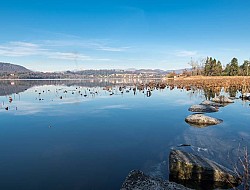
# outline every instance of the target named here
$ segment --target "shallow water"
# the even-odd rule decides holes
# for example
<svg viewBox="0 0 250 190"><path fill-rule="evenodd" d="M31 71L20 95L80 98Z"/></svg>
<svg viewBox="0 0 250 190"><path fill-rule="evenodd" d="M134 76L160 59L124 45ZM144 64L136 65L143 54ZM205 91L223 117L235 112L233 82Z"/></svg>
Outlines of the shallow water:
<svg viewBox="0 0 250 190"><path fill-rule="evenodd" d="M198 104L205 99L203 90L166 89L153 90L150 97L146 97L146 91L133 91L133 82L126 84L118 84L105 82L100 83L95 81L79 81L75 82L69 81L55 82L47 81L5 81L1 82L0 111L0 189L19 189L31 190L38 189L110 189L119 189L128 173L134 169L139 169L150 175L168 179L168 156L171 149L178 148L198 154L214 160L225 166L230 167L235 157L239 143L246 145L250 138L250 107L248 102L236 99L234 103L222 108L219 112L206 114L224 120L222 124L201 128L195 128L184 122L185 117L191 114L187 109L194 104ZM103 86L112 85L112 91L103 90ZM177 147L181 144L190 144L192 147ZM119 86L127 85L125 89L119 90ZM12 103L9 102L9 97L12 97ZM226 158L229 152L230 158Z"/></svg>

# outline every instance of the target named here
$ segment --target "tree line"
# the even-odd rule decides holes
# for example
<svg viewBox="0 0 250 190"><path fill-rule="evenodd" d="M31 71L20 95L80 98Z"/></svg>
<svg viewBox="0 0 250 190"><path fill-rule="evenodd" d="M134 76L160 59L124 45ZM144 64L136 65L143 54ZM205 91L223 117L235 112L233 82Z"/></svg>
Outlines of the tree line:
<svg viewBox="0 0 250 190"><path fill-rule="evenodd" d="M191 73L188 74L190 75L195 75L214 76L250 76L250 61L246 60L245 60L240 66L237 58L233 58L227 65L223 67L221 62L212 57L208 57L203 61L202 62L204 63L199 64L198 61L193 61L189 62L189 66L190 64L192 68Z"/></svg>

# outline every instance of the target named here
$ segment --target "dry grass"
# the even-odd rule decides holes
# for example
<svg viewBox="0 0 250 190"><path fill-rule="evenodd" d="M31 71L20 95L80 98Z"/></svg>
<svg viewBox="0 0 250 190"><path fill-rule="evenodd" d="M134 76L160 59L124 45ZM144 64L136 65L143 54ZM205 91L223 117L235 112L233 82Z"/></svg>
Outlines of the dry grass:
<svg viewBox="0 0 250 190"><path fill-rule="evenodd" d="M236 80L234 79L238 80L240 80L249 79L250 81L250 76L204 76L200 75L198 76L182 77L178 77L174 79L177 80Z"/></svg>
<svg viewBox="0 0 250 190"><path fill-rule="evenodd" d="M190 89L194 87L198 89L212 89L216 94L218 93L219 94L221 89L223 88L225 92L236 91L238 91L242 93L249 92L250 92L250 76L192 76L190 77L178 77L174 79L169 79L165 78L164 83L166 83L168 87L169 86L175 86L178 88L186 89Z"/></svg>

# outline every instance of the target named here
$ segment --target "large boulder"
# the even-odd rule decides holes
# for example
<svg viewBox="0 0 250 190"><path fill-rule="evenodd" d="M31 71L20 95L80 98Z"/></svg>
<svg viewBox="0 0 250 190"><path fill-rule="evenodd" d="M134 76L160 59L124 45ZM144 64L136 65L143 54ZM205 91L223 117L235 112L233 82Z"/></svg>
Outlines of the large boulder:
<svg viewBox="0 0 250 190"><path fill-rule="evenodd" d="M205 100L199 104L202 105L217 107L224 107L224 105L219 103L213 102L208 100Z"/></svg>
<svg viewBox="0 0 250 190"><path fill-rule="evenodd" d="M130 172L126 178L122 186L121 190L189 190L189 188L187 188L181 185L176 183L163 180L154 178L144 174L142 171L136 170L134 170Z"/></svg>
<svg viewBox="0 0 250 190"><path fill-rule="evenodd" d="M232 187L240 184L240 180L235 173L231 170L217 163L206 158L182 151L178 150L172 150L169 156L170 178L172 181L181 182L187 181L196 182L201 182L199 183L206 182L210 185L214 184L218 187Z"/></svg>
<svg viewBox="0 0 250 190"><path fill-rule="evenodd" d="M192 114L185 118L185 121L190 124L193 125L198 126L202 126L200 127L204 126L215 125L221 123L222 121L223 120L207 116L203 114Z"/></svg>
<svg viewBox="0 0 250 190"><path fill-rule="evenodd" d="M213 102L225 104L230 103L234 103L234 101L223 95L219 96L218 96L212 99Z"/></svg>
<svg viewBox="0 0 250 190"><path fill-rule="evenodd" d="M213 112L217 112L218 110L218 109L212 106L208 105L192 105L188 110L192 112L208 112L206 113Z"/></svg>

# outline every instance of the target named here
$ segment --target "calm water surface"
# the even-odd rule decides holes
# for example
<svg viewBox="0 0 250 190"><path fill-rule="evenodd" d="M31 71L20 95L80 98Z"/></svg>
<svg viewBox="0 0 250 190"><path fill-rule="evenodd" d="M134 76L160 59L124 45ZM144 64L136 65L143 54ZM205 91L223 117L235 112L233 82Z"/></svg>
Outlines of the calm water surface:
<svg viewBox="0 0 250 190"><path fill-rule="evenodd" d="M191 114L187 109L194 104L198 104L205 99L203 90L189 91L178 89L171 90L167 88L160 90L153 90L150 97L138 90L134 93L132 84L128 85L125 89L119 90L119 85L113 85L111 92L102 89L108 84L85 82L72 83L62 82L34 82L28 81L16 82L6 81L1 83L0 110L0 189L10 190L19 189L31 190L80 189L119 189L128 173L134 169L139 169L150 175L168 179L168 157L170 150L181 144L192 144L187 150L214 160L223 165L230 167L230 163L227 159L227 154L235 155L238 144L250 142L250 108L249 103L236 98L235 103L222 108L216 113L207 114L224 120L223 124L201 128L195 128L184 122L185 117ZM13 101L9 103L9 97L12 97Z"/></svg>

